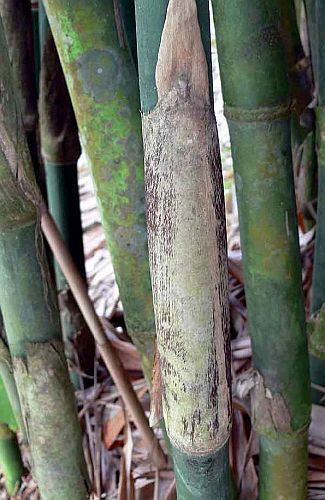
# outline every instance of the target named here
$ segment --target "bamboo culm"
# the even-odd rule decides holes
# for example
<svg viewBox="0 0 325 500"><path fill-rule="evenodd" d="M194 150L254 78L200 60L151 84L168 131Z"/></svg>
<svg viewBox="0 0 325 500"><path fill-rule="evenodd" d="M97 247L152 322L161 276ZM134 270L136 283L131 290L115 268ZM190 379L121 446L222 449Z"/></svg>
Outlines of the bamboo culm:
<svg viewBox="0 0 325 500"><path fill-rule="evenodd" d="M161 1L153 3L147 0L135 0L136 12L139 70L145 162L146 203L150 261L157 332L157 368L161 382L155 389L159 395L152 402L152 420L158 418L159 396L161 390L163 416L170 445L176 479L177 497L182 500L199 499L230 499L231 493L228 453L228 442L231 425L230 381L229 314L228 308L225 221L222 179L216 127L211 97L211 64L208 1Z"/></svg>
<svg viewBox="0 0 325 500"><path fill-rule="evenodd" d="M9 495L12 496L17 493L24 470L16 433L5 423L2 422L1 409L0 410L0 468L4 477L6 489ZM3 396L3 395L0 390L0 395Z"/></svg>
<svg viewBox="0 0 325 500"><path fill-rule="evenodd" d="M325 302L325 174L324 170L325 162L325 84L323 76L325 69L325 37L324 33L325 11L325 7L321 1L315 0L306 2L308 19L310 30L310 38L312 53L312 58L315 82L315 87L317 91L316 118L316 148L318 164L318 187L317 220L313 275L311 312L314 318L312 319L317 319ZM317 338L317 346L315 341L315 337L311 336L310 341L310 348L311 378L313 383L319 385L325 385L325 328ZM313 389L313 402L319 404L323 399L323 395L320 391Z"/></svg>
<svg viewBox="0 0 325 500"><path fill-rule="evenodd" d="M213 5L222 87L230 133L238 204L245 279L245 289L255 370L251 395L252 418L260 440L260 475L259 494L261 499L305 499L307 495L307 433L310 415L310 382L303 298L291 151L290 91L284 50L279 30L279 15L276 5L265 0L214 0Z"/></svg>
<svg viewBox="0 0 325 500"><path fill-rule="evenodd" d="M314 110L309 107L313 97L313 88L312 75L309 60L305 55L298 28L295 4L294 0L279 0L278 5L280 21L280 33L284 46L287 64L292 102L291 127L291 137L293 160L295 175L297 206L300 224L307 230L313 226L312 204L316 197L317 189L316 179L317 163L314 146L315 136L315 127Z"/></svg>
<svg viewBox="0 0 325 500"><path fill-rule="evenodd" d="M41 151L45 169L48 207L55 220L82 277L86 280L78 181L78 174L77 163L81 153L77 126L71 102L58 55L42 3L39 4L39 27L41 50L41 65L39 107ZM74 364L74 356L71 342L78 342L77 337L82 339L85 344L87 352L87 357L81 354L79 359L81 371L89 374L93 372L94 344L92 337L80 314L76 314L77 307L72 296L65 278L59 266L55 260L54 265L57 290L59 295L60 312L66 355L72 367ZM74 385L78 387L79 379L73 369L70 373Z"/></svg>
<svg viewBox="0 0 325 500"><path fill-rule="evenodd" d="M0 23L0 81L1 85L0 154L0 305L13 364L14 375L16 381L32 456L34 474L44 500L79 500L88 498L88 482L81 442L81 434L73 390L70 382L62 345L59 317L55 294L49 279L43 244L40 232L38 210L36 205L40 197L33 175L31 160L24 133L18 104L15 98L15 91L2 23Z"/></svg>
<svg viewBox="0 0 325 500"><path fill-rule="evenodd" d="M3 340L0 338L0 468L4 476L6 489L10 495L14 495L17 491L24 469L21 456L16 433L19 427L24 438L24 426L21 415L21 411L16 386L13 379L11 360L10 354Z"/></svg>

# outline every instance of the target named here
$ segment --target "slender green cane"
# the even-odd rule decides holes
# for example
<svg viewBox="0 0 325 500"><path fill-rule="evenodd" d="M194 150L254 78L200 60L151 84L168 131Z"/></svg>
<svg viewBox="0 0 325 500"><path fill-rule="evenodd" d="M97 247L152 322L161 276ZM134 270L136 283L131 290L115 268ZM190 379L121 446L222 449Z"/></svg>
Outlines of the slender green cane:
<svg viewBox="0 0 325 500"><path fill-rule="evenodd" d="M313 73L315 82L317 87L318 75L318 65L317 60L318 56L317 43L317 30L316 7L316 0L304 0L306 12L308 29L308 34L310 49L310 54L312 61Z"/></svg>
<svg viewBox="0 0 325 500"><path fill-rule="evenodd" d="M314 149L315 132L314 127L315 122L314 117L314 111L306 107L312 100L313 88L312 75L309 62L305 55L300 36L297 19L295 4L295 0L278 0L278 5L280 21L280 33L283 41L287 63L288 72L292 101L291 130L291 136L294 167L299 174L297 181L298 206L303 217L303 223L306 229L312 227L312 223L308 207L316 197L316 182L317 161Z"/></svg>
<svg viewBox="0 0 325 500"><path fill-rule="evenodd" d="M314 202L317 198L317 158L315 146L315 131L314 129L309 132L304 141L302 147L302 153L300 167L302 174L299 183L298 193L300 197L299 201L304 219L304 226L307 231L311 229L315 225Z"/></svg>
<svg viewBox="0 0 325 500"><path fill-rule="evenodd" d="M55 45L46 17L44 8L41 2L39 13L42 61L41 68L39 105L41 150L45 168L48 204L51 213L71 254L82 277L86 280L78 183L77 161L81 153L78 135L78 130L71 102ZM59 296L63 334L67 358L74 362L71 341L76 341L76 336L81 330L71 309L76 307L73 298L69 292L66 280L58 264L55 261L55 271L56 283ZM85 326L83 330L89 348L93 343L93 338ZM81 369L86 372L90 362L85 363L81 359ZM71 376L76 387L78 385L78 378L71 371ZM69 301L63 299L68 295L70 297Z"/></svg>
<svg viewBox="0 0 325 500"><path fill-rule="evenodd" d="M307 495L307 433L310 411L310 384L299 249L291 156L289 83L287 77L285 56L278 29L279 20L276 2L261 0L214 0L213 4L221 77L225 106L230 132L238 202L245 277L245 287L253 349L253 358L256 371L251 399L253 417L260 440L260 499L305 499Z"/></svg>
<svg viewBox="0 0 325 500"><path fill-rule="evenodd" d="M137 47L136 32L135 11L135 7L134 0L120 0L120 11L123 24L126 36L126 39L128 43L133 60L137 68Z"/></svg>
<svg viewBox="0 0 325 500"><path fill-rule="evenodd" d="M123 30L120 16L116 16L117 2L100 0L94 3L86 0L45 0L44 3L63 68L74 108L84 149L89 160L95 185L104 227L125 312L128 330L140 354L147 379L151 380L151 374L155 331L148 258L144 206L143 161L137 75L132 60L123 40Z"/></svg>
<svg viewBox="0 0 325 500"><path fill-rule="evenodd" d="M19 448L16 434L18 421L15 417L12 407L12 399L11 395L8 391L7 385L3 381L3 370L7 369L4 365L10 366L11 362L7 350L1 348L0 357L0 372L1 376L0 381L0 468L4 474L6 488L9 494L13 495L16 491L21 479L23 472L23 466ZM20 419L20 411L18 417Z"/></svg>
<svg viewBox="0 0 325 500"><path fill-rule="evenodd" d="M313 276L311 314L318 315L325 301L325 174L324 170L325 164L325 83L324 79L325 63L325 36L324 32L325 14L325 7L324 2L316 0L313 2L307 1L307 11L309 22L310 31L313 30L311 34L311 42L313 66L315 78L315 86L317 94L316 121L316 147L318 162L318 188L317 221ZM325 353L320 358L320 351L319 346L315 349L312 336L310 345L311 355L311 374L312 382L318 385L325 385ZM323 395L320 391L313 390L313 400L315 403L321 400ZM322 335L323 339L323 351L325 351L325 330Z"/></svg>
<svg viewBox="0 0 325 500"><path fill-rule="evenodd" d="M293 99L293 109L298 118L312 99L311 88L308 72L308 66L300 37L298 26L294 0L278 0L278 5L280 21L279 28L280 34L283 41L284 48L287 62L291 92Z"/></svg>
<svg viewBox="0 0 325 500"><path fill-rule="evenodd" d="M4 341L0 337L0 379L5 389L6 394L3 399L1 396L1 401L8 400L8 404L1 406L2 410L1 414L4 412L8 412L10 416L13 415L13 419L9 419L4 420L11 428L16 430L17 426L20 431L24 441L26 441L26 431L22 415L21 407L18 393L14 377L11 356L8 348ZM6 410L2 409L4 408L9 408ZM14 423L10 424L12 420Z"/></svg>
<svg viewBox="0 0 325 500"><path fill-rule="evenodd" d="M0 468L4 476L6 488L10 496L16 493L20 483L23 472L23 466L19 447L18 445L16 433L11 430L7 424L0 422Z"/></svg>
<svg viewBox="0 0 325 500"><path fill-rule="evenodd" d="M39 86L40 62L40 50L39 27L39 10L40 8L38 0L31 0L32 12L33 36L34 61L35 69L35 74L36 90L38 90Z"/></svg>
<svg viewBox="0 0 325 500"><path fill-rule="evenodd" d="M16 491L19 485L23 471L23 465L17 438L16 431L20 429L22 438L26 442L24 423L22 418L20 402L13 374L11 357L8 349L3 339L0 336L0 468L4 476L6 488L9 494L13 495ZM0 332L4 336L3 322L1 312L0 315Z"/></svg>
<svg viewBox="0 0 325 500"><path fill-rule="evenodd" d="M211 98L211 71L210 38L208 1L161 1L153 3L148 0L136 0L138 56L145 157L147 217L151 271L157 332L157 344L162 395L163 415L170 444L176 478L178 498L183 500L198 499L227 499L231 497L228 455L228 441L231 422L229 383L229 345L225 229L223 191L216 127Z"/></svg>
<svg viewBox="0 0 325 500"><path fill-rule="evenodd" d="M85 278L85 272L78 185L77 162L81 153L78 135L78 131L70 98L52 35L48 25L46 30L46 21L43 17L45 13L42 7L40 11L40 22L42 26L40 30L40 38L42 58L41 80L39 104L41 144L41 150L45 165L47 181L48 202L50 211L57 224L81 275ZM58 290L66 288L66 281L60 269L56 266L56 278Z"/></svg>
<svg viewBox="0 0 325 500"><path fill-rule="evenodd" d="M81 500L88 498L87 478L82 450L80 430L73 391L70 382L62 346L59 318L54 291L48 278L48 273L39 226L39 217L36 206L40 197L32 175L30 157L14 92L14 84L2 25L0 22L0 111L0 291L0 304L13 364L14 372L32 454L34 472L43 499Z"/></svg>

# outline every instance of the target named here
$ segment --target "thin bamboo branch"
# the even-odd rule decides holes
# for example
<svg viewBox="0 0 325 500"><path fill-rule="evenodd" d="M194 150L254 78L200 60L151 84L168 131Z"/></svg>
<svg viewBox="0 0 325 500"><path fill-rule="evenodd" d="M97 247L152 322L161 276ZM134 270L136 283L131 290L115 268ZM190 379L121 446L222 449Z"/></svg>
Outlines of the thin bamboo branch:
<svg viewBox="0 0 325 500"><path fill-rule="evenodd" d="M153 431L149 426L147 418L120 360L117 353L106 336L99 318L96 313L93 305L88 295L87 288L57 228L53 219L45 207L42 208L41 225L43 232L64 275L68 283L78 305L95 339L99 351L115 383L143 438L156 466L162 469L166 464L166 459L158 441Z"/></svg>

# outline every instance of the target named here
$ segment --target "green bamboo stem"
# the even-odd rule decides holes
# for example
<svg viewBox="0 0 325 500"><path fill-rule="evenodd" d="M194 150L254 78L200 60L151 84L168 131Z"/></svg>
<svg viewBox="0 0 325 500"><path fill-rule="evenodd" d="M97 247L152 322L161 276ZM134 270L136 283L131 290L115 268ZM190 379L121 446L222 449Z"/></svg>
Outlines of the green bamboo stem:
<svg viewBox="0 0 325 500"><path fill-rule="evenodd" d="M4 476L6 488L10 496L14 495L17 491L24 470L16 435L6 424L0 422L0 468Z"/></svg>
<svg viewBox="0 0 325 500"><path fill-rule="evenodd" d="M137 46L136 33L135 10L135 5L133 0L120 0L120 11L123 24L126 36L126 39L135 65L137 68Z"/></svg>
<svg viewBox="0 0 325 500"><path fill-rule="evenodd" d="M22 415L21 407L18 393L17 388L14 377L11 358L8 347L7 347L2 339L0 339L0 377L5 389L6 394L3 398L8 399L8 404L4 405L9 408L8 411L10 415L13 414L14 418L14 426L11 425L11 427L16 427L17 425L23 437L23 440L26 441L26 432ZM10 421L5 420L5 422L10 424ZM0 421L2 421L1 414L0 416Z"/></svg>
<svg viewBox="0 0 325 500"><path fill-rule="evenodd" d="M230 499L231 493L228 453L228 442L231 423L229 381L229 345L225 221L222 180L216 128L211 96L211 63L208 1L176 0L153 2L149 0L136 0L138 57L145 159L146 195L149 250L157 334L158 369L161 377L161 387L154 387L162 397L163 416L170 445L175 473L178 499ZM158 418L154 410L156 402L154 398L152 416Z"/></svg>
<svg viewBox="0 0 325 500"><path fill-rule="evenodd" d="M44 44L45 41L49 31L49 25L45 10L44 3L43 5L43 0L40 0L38 6L38 31L39 43L40 63L43 54Z"/></svg>
<svg viewBox="0 0 325 500"><path fill-rule="evenodd" d="M23 466L19 447L17 439L16 432L19 428L24 442L26 442L25 430L21 412L20 402L13 374L10 353L2 338L0 338L0 468L4 476L6 488L9 495L13 495L16 491L21 479L23 472ZM3 334L3 325L2 316L0 312L0 328Z"/></svg>
<svg viewBox="0 0 325 500"><path fill-rule="evenodd" d="M75 262L80 273L86 282L86 278L79 195L77 163L81 153L77 126L71 102L63 73L53 38L48 24L44 8L41 2L39 13L41 51L42 55L39 104L41 151L46 174L47 196L49 209ZM76 336L80 331L80 324L77 325L75 315L71 311L74 301L68 290L68 285L59 265L55 261L54 265L56 282L61 312L61 320L67 358L74 364L74 357L71 347L71 341L76 341ZM85 338L90 348L93 344L93 340L85 324L84 326ZM81 369L86 372L90 364L81 358ZM78 377L72 371L71 376L75 386L78 387ZM68 293L70 301L64 300Z"/></svg>
<svg viewBox="0 0 325 500"><path fill-rule="evenodd" d="M138 54L141 53L143 62L139 63L139 81L141 101L141 108L143 112L147 112L154 108L157 101L157 93L154 69L156 65L160 43L160 37L163 29L166 12L169 0L160 0L156 2L143 1L135 2L136 9L137 39ZM210 91L211 96L213 96L212 83L211 46L211 41L209 23L209 13L206 8L206 0L197 0L199 25L200 23L202 41L205 51L208 67ZM146 22L150 20L150 24Z"/></svg>
<svg viewBox="0 0 325 500"><path fill-rule="evenodd" d="M294 0L278 0L278 5L280 21L279 28L280 33L283 43L288 67L289 79L293 101L292 106L294 113L297 117L297 128L299 125L299 118L312 98L309 78L308 73L308 66L300 37L298 26Z"/></svg>
<svg viewBox="0 0 325 500"><path fill-rule="evenodd" d="M22 425L21 420L20 405L18 413L13 410L12 403L12 386L7 386L8 377L4 378L3 374L6 369L5 365L7 365L7 370L10 370L11 360L7 349L1 347L0 360L0 449L0 468L4 476L6 488L9 494L12 495L16 492L17 487L20 483L23 472L23 466L19 448L16 434L18 421ZM14 384L15 398L17 395L17 391Z"/></svg>
<svg viewBox="0 0 325 500"><path fill-rule="evenodd" d="M127 328L140 354L145 375L150 382L151 376L155 330L148 259L144 207L143 162L137 76L128 50L120 45L122 25L115 26L113 2L101 0L95 4L86 0L46 0L44 3L69 89L85 151L89 160L101 211L102 219L126 316ZM69 38L69 48L65 42Z"/></svg>
<svg viewBox="0 0 325 500"><path fill-rule="evenodd" d="M296 16L299 30L300 30L302 18L304 14L304 0L294 0L294 3L296 12Z"/></svg>
<svg viewBox="0 0 325 500"><path fill-rule="evenodd" d="M0 422L7 425L12 431L17 431L18 429L17 421L14 414L4 382L1 377L0 382L0 396L1 394L0 403Z"/></svg>
<svg viewBox="0 0 325 500"><path fill-rule="evenodd" d="M303 145L303 150L301 160L301 170L303 172L299 189L301 196L300 202L304 219L304 226L307 231L313 227L315 223L313 204L317 197L317 159L315 145L315 130L311 130L305 138Z"/></svg>
<svg viewBox="0 0 325 500"><path fill-rule="evenodd" d="M317 315L325 302L325 173L324 169L325 165L325 84L323 76L325 69L325 36L324 32L325 14L325 7L323 2L316 0L312 3L307 1L309 8L307 12L310 19L310 24L314 30L311 41L313 65L315 78L315 87L317 92L316 121L316 146L318 162L318 192L317 215L317 222L314 261L311 310L312 314ZM312 382L319 385L325 385L325 356L320 357L318 350L314 349L312 340L310 344L311 358L311 374ZM319 391L313 390L313 400L315 403L321 400L323 395Z"/></svg>
<svg viewBox="0 0 325 500"><path fill-rule="evenodd" d="M45 166L49 208L73 257L79 271L82 276L86 280L82 234L81 219L79 199L77 166L76 162L72 164L62 164L45 160ZM57 287L59 292L66 289L67 285L66 281L59 267L55 263L55 271Z"/></svg>
<svg viewBox="0 0 325 500"><path fill-rule="evenodd" d="M34 60L35 72L36 91L38 90L39 86L40 62L40 40L39 33L40 35L39 26L39 16L40 4L41 0L31 0L32 10L33 37Z"/></svg>
<svg viewBox="0 0 325 500"><path fill-rule="evenodd" d="M80 429L76 411L75 401L62 348L60 325L55 293L49 281L39 226L39 217L35 206L40 198L32 173L30 158L14 93L14 87L2 24L0 22L0 82L1 86L0 153L0 304L12 359L14 372L31 449L34 473L44 500L79 500L88 498L87 479L82 451Z"/></svg>
<svg viewBox="0 0 325 500"><path fill-rule="evenodd" d="M238 203L245 278L245 287L256 377L251 399L255 427L260 439L260 499L305 499L307 495L307 433L310 411L310 384L304 312L291 154L290 125L290 93L284 52L278 30L279 19L275 4L262 0L213 0L221 78L226 113L230 131Z"/></svg>
<svg viewBox="0 0 325 500"><path fill-rule="evenodd" d="M46 32L45 22L43 19L44 11L40 10L40 22L43 26L40 39L42 47L42 65L39 104L41 147L42 156L45 164L49 210L57 224L82 276L86 279L85 270L78 186L77 162L81 153L78 135L78 130L68 91L53 38L49 28ZM66 288L67 283L58 265L55 267L57 287L59 291Z"/></svg>
<svg viewBox="0 0 325 500"><path fill-rule="evenodd" d="M313 109L306 108L312 100L313 88L312 75L309 62L305 55L300 36L297 20L295 4L295 0L278 0L278 5L280 21L280 33L284 46L287 64L292 103L291 128L291 137L294 167L299 173L296 184L298 197L298 207L301 212L305 229L311 228L313 223L311 219L308 207L314 200L316 196L316 182L317 160L314 151L314 145L315 135L314 126L315 122Z"/></svg>
<svg viewBox="0 0 325 500"><path fill-rule="evenodd" d="M305 4L306 13L308 30L308 34L310 49L310 54L312 62L314 80L317 87L318 76L317 73L318 66L317 61L318 54L317 53L317 40L316 36L317 31L316 18L316 0L304 0Z"/></svg>

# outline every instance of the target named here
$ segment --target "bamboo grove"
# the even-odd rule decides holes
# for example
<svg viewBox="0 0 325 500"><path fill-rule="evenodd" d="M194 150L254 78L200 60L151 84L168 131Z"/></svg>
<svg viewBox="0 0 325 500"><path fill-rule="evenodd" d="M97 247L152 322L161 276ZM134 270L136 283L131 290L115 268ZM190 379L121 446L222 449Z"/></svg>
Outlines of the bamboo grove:
<svg viewBox="0 0 325 500"><path fill-rule="evenodd" d="M258 497L262 500L302 500L308 498L308 436L312 404L324 405L325 377L325 123L325 0L51 0L0 0L0 466L9 496L17 493L26 470L31 471L43 500L78 500L94 498L83 451L82 434L74 391L82 390L74 365L73 345L82 330L86 348L80 358L79 371L90 380L97 350L147 448L155 471L173 467L178 500L242 499L231 465L232 401L241 399L258 440ZM91 174L124 311L125 328L137 350L150 395L151 410L149 419L122 363L88 297L78 181L78 159L83 152ZM211 50L215 31L225 115L229 128L239 220L248 329L252 344L252 368L239 380L233 376L231 346L234 333L229 296L225 199L214 99L215 86ZM304 300L299 234L315 230L311 300ZM156 437L159 426L163 432L165 447ZM134 497L120 493L119 499Z"/></svg>

